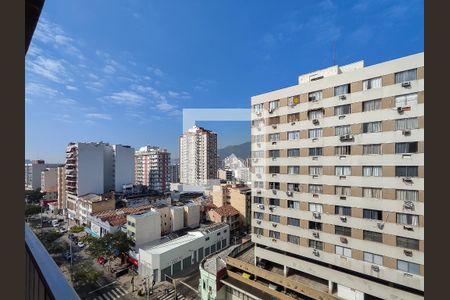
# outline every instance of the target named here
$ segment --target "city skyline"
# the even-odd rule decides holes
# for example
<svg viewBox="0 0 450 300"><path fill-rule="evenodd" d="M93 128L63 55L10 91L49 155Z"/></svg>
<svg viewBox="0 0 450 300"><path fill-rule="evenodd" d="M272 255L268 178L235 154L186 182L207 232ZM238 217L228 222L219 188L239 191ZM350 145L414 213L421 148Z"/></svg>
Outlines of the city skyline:
<svg viewBox="0 0 450 300"><path fill-rule="evenodd" d="M146 145L156 145L168 149L174 159L178 156L178 138L182 133L181 112L183 108L249 108L250 96L294 84L298 75L333 65L333 48L335 48L335 63L340 65L363 59L369 65L423 51L423 1L404 2L398 1L360 2L353 4L322 1L318 3L308 2L301 8L294 2L286 2L282 5L272 3L263 7L255 6L256 2L240 3L238 11L234 5L193 2L189 4L178 2L176 7L166 3L129 2L103 12L100 1L65 4L54 2L46 3L26 60L26 159L43 159L49 162L63 162L65 146L72 141L102 141L129 145L136 148ZM250 136L250 122L201 122L197 124L218 133L218 147L247 142ZM378 41L375 47L370 47L371 39ZM307 11L318 11L314 15ZM220 11L220 17L213 13ZM90 10L84 9L88 3Z"/></svg>

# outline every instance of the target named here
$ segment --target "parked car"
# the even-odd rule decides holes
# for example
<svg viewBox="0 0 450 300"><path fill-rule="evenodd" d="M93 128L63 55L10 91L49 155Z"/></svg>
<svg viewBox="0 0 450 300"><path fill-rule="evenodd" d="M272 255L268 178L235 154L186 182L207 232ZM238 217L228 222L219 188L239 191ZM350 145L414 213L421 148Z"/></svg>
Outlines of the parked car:
<svg viewBox="0 0 450 300"><path fill-rule="evenodd" d="M102 256L101 256L97 258L97 262L102 265L104 265L107 261L107 259Z"/></svg>
<svg viewBox="0 0 450 300"><path fill-rule="evenodd" d="M69 252L65 252L64 254L64 258L69 261L70 261L71 257L71 253Z"/></svg>
<svg viewBox="0 0 450 300"><path fill-rule="evenodd" d="M53 220L52 219L51 223L53 227L58 227L59 225L59 220L57 219Z"/></svg>
<svg viewBox="0 0 450 300"><path fill-rule="evenodd" d="M68 231L66 228L62 227L60 227L59 230L60 233L64 233Z"/></svg>
<svg viewBox="0 0 450 300"><path fill-rule="evenodd" d="M77 246L81 248L85 247L85 244L83 242L79 241L77 244Z"/></svg>

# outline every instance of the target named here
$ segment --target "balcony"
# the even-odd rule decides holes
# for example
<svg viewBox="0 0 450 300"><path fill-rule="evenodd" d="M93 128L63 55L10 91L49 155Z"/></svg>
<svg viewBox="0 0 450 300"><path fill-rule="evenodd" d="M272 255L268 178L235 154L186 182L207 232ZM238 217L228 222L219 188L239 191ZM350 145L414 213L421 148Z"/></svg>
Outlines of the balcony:
<svg viewBox="0 0 450 300"><path fill-rule="evenodd" d="M25 224L25 241L26 259L25 264L26 268L25 275L26 275L25 286L26 299L46 300L49 299L80 299L73 288L69 284L57 265L56 264L42 244L29 227Z"/></svg>

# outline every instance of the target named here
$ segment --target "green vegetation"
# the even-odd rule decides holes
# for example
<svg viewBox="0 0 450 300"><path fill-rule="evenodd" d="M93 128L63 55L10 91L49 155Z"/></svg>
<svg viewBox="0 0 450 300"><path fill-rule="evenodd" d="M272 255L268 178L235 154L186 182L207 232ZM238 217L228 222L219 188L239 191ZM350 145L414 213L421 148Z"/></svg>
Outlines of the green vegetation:
<svg viewBox="0 0 450 300"><path fill-rule="evenodd" d="M27 203L37 203L42 199L45 194L46 193L41 193L40 188L39 188L35 190L25 190L25 198Z"/></svg>
<svg viewBox="0 0 450 300"><path fill-rule="evenodd" d="M41 206L33 204L25 204L25 217L29 217L33 215L37 214L41 212Z"/></svg>
<svg viewBox="0 0 450 300"><path fill-rule="evenodd" d="M47 249L50 254L59 254L63 253L67 250L69 249L69 244L65 241L61 242L54 242L48 245Z"/></svg>
<svg viewBox="0 0 450 300"><path fill-rule="evenodd" d="M125 259L125 255L127 254L129 250L133 249L134 245L133 240L128 237L126 233L120 231L113 234L107 234L100 238L89 241L89 247L87 250L90 255L95 258L102 256L110 262L117 256L120 255L123 263Z"/></svg>
<svg viewBox="0 0 450 300"><path fill-rule="evenodd" d="M63 235L64 234L54 231L42 231L37 234L37 236L41 242L42 242L46 249L49 249L55 241Z"/></svg>
<svg viewBox="0 0 450 300"><path fill-rule="evenodd" d="M73 266L73 279L74 287L77 289L94 284L101 276L101 272L95 271L91 264L91 263L86 261L82 263L78 263Z"/></svg>
<svg viewBox="0 0 450 300"><path fill-rule="evenodd" d="M79 233L84 231L84 227L82 226L74 226L72 227L71 227L69 231L71 232L69 233Z"/></svg>

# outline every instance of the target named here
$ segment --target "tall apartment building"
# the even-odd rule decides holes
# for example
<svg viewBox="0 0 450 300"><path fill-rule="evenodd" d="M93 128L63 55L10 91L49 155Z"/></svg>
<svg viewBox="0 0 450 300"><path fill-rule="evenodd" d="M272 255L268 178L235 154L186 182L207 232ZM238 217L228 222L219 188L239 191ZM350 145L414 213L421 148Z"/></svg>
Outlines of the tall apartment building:
<svg viewBox="0 0 450 300"><path fill-rule="evenodd" d="M298 85L251 97L252 113L252 240L255 244L254 250L255 262L269 260L280 273L264 271L257 277L268 280L281 279L275 282L289 292L300 293L300 289L289 284L290 278L302 286L303 292L314 298L320 293L325 299L423 299L424 293L424 53L409 56L365 67L362 61L343 66L335 66L300 76Z"/></svg>
<svg viewBox="0 0 450 300"><path fill-rule="evenodd" d="M170 175L169 171L170 153L165 149L154 146L144 146L135 152L135 184L139 184L147 186L151 189L161 192L165 192L169 190L170 186Z"/></svg>
<svg viewBox="0 0 450 300"><path fill-rule="evenodd" d="M170 183L179 183L180 181L180 175L179 177L180 168L179 159L175 159L173 163L169 165L169 173Z"/></svg>
<svg viewBox="0 0 450 300"><path fill-rule="evenodd" d="M180 136L180 182L184 184L195 185L206 185L210 179L216 179L218 167L217 162L217 134L201 127L194 126Z"/></svg>
<svg viewBox="0 0 450 300"><path fill-rule="evenodd" d="M25 163L25 189L29 190L33 189L41 188L41 172L46 169L46 165L44 160L26 160Z"/></svg>
<svg viewBox="0 0 450 300"><path fill-rule="evenodd" d="M57 192L57 168L59 167L53 167L51 168L45 168L41 173L41 191L50 193L51 192Z"/></svg>
<svg viewBox="0 0 450 300"><path fill-rule="evenodd" d="M89 194L103 194L113 190L117 192L121 192L124 184L129 184L133 182L134 164L134 149L128 146L116 145L101 142L99 143L70 143L66 150L66 160L65 164L66 172L66 197L68 214L70 218L77 218L77 208L79 204L79 197Z"/></svg>
<svg viewBox="0 0 450 300"><path fill-rule="evenodd" d="M63 166L61 166L57 167L57 192L58 196L57 200L57 208L60 209L65 209L67 208L66 201L66 182L65 177L66 169L64 164Z"/></svg>

